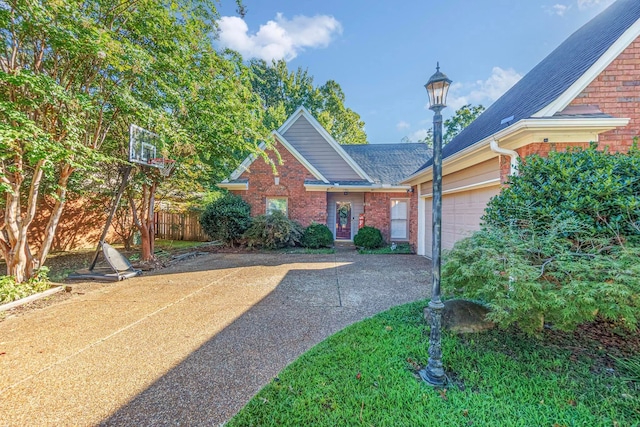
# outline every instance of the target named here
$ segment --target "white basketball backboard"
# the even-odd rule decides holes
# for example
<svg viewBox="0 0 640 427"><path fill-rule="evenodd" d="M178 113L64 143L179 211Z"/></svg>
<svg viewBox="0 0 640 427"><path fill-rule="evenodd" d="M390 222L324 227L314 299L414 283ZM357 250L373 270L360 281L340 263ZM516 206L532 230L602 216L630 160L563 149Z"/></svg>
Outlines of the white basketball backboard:
<svg viewBox="0 0 640 427"><path fill-rule="evenodd" d="M143 164L147 166L156 166L151 164L152 160L157 158L157 154L159 139L158 135L131 123L130 128L129 162Z"/></svg>

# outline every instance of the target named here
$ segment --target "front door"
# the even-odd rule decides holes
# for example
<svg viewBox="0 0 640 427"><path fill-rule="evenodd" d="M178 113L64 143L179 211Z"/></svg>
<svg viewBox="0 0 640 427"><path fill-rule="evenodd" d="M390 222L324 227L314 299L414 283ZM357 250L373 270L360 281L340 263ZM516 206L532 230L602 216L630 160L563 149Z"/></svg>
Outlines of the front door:
<svg viewBox="0 0 640 427"><path fill-rule="evenodd" d="M336 202L336 239L342 239L351 240L351 202Z"/></svg>

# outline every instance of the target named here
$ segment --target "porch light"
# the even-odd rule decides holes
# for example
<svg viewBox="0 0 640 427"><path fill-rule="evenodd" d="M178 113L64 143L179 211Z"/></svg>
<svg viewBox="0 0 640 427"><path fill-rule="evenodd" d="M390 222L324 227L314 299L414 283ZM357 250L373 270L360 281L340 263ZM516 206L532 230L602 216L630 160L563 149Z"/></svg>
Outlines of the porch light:
<svg viewBox="0 0 640 427"><path fill-rule="evenodd" d="M434 110L438 108L442 109L446 107L446 100L449 88L452 82L444 73L440 72L439 62L437 65L437 70L435 74L433 74L425 86L429 96L430 109Z"/></svg>
<svg viewBox="0 0 640 427"><path fill-rule="evenodd" d="M440 70L438 62L436 72L429 80L425 86L428 92L430 100L430 109L434 111L433 126L433 157L432 242L432 284L431 299L428 305L431 316L430 336L428 353L429 357L427 366L419 371L420 377L428 384L439 388L447 383L442 361L441 332L441 321L444 305L441 300L440 292L441 274L441 235L442 201L442 133L443 125L441 112L446 106L446 98L451 82Z"/></svg>

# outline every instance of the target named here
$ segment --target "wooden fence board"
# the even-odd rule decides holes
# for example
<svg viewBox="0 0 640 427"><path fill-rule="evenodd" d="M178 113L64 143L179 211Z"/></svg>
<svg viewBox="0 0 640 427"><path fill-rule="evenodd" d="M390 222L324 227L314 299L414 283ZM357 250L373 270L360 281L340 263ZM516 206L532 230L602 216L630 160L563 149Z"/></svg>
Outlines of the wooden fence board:
<svg viewBox="0 0 640 427"><path fill-rule="evenodd" d="M210 241L209 237L205 234L199 222L200 213L196 212L172 213L160 211L155 211L155 230L156 238L170 240L199 241Z"/></svg>

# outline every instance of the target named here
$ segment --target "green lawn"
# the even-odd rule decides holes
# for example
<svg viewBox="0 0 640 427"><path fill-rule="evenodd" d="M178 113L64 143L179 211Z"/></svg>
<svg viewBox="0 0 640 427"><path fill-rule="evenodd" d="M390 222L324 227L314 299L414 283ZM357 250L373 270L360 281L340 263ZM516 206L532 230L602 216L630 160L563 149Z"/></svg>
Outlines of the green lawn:
<svg viewBox="0 0 640 427"><path fill-rule="evenodd" d="M597 360L589 358L592 353L578 352L571 345L547 344L514 332L497 331L463 336L444 335L443 344L445 367L451 379L447 389L437 390L421 382L416 376L418 365L427 361L428 332L420 315L427 302L423 301L395 308L349 327L320 343L288 367L256 396L226 425L231 426L475 426L640 426L640 384L625 381L617 371L603 369Z"/></svg>

